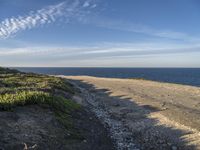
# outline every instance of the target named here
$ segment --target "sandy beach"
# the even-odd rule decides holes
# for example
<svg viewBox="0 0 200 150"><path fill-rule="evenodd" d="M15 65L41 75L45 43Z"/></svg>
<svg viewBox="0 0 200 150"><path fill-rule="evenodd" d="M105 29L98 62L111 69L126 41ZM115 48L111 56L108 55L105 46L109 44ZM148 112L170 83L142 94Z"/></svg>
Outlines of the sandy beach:
<svg viewBox="0 0 200 150"><path fill-rule="evenodd" d="M94 111L97 116L110 131L111 136L116 142L119 149L132 149L136 148L143 149L171 149L175 150L180 149L200 149L200 110L199 112L200 104L200 87L195 87L175 84L133 79L100 78L85 76L65 76L80 92L73 99Z"/></svg>

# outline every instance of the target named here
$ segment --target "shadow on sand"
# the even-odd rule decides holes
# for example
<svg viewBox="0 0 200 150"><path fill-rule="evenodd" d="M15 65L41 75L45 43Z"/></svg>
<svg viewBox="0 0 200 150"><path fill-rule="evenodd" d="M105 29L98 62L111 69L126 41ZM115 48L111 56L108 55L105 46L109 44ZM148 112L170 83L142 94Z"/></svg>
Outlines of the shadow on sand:
<svg viewBox="0 0 200 150"><path fill-rule="evenodd" d="M169 126L160 123L158 119L150 117L148 117L157 112L163 111L149 105L139 105L135 103L133 99L125 95L117 96L112 96L113 93L107 89L100 89L91 84L81 80L76 80L68 79L71 83L79 87L79 89L85 89L85 91L81 91L84 97L85 92L89 92L86 94L91 94L90 101L95 101L99 104L91 107L95 107L98 109L102 109L108 112L112 120L116 120L122 123L124 128L130 133L128 136L121 136L121 138L128 138L120 141L133 142L139 149L150 150L166 150L170 149L175 150L192 150L199 149L194 144L190 144L194 141L198 139L194 138L196 137L188 139L188 136L192 134L192 132L183 130ZM83 98L86 99L90 97L86 96ZM133 141L129 140L133 138Z"/></svg>

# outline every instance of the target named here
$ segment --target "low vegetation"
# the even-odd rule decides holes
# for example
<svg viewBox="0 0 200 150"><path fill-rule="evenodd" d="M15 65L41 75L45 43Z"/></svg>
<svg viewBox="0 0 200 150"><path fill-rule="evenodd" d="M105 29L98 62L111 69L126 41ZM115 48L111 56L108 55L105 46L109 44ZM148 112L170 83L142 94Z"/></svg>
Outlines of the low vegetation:
<svg viewBox="0 0 200 150"><path fill-rule="evenodd" d="M0 111L12 111L15 107L20 106L24 106L28 105L35 104L42 106L47 106L54 111L57 118L66 128L67 130L72 132L72 135L77 137L78 135L74 130L71 115L72 112L78 109L81 109L79 105L69 100L70 96L74 93L72 85L70 84L64 79L51 76L35 74L31 73L23 73L15 70L0 68Z"/></svg>

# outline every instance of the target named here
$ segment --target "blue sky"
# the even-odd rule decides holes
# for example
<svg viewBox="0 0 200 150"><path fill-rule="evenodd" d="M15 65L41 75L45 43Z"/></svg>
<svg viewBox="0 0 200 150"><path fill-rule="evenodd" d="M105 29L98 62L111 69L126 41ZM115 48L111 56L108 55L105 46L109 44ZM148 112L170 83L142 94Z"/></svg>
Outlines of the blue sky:
<svg viewBox="0 0 200 150"><path fill-rule="evenodd" d="M18 0L12 1L4 0L0 0L0 66L15 66L58 67L200 67L200 18L200 1L196 0L109 0L50 0L46 1L36 0Z"/></svg>

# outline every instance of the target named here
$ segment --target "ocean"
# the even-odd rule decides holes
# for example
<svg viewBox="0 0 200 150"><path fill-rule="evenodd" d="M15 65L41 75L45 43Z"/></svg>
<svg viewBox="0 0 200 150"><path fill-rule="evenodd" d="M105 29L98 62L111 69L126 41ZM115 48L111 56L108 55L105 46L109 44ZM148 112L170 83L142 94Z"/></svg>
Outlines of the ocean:
<svg viewBox="0 0 200 150"><path fill-rule="evenodd" d="M175 83L179 84L190 85L200 87L200 68L39 68L35 67L33 68L14 68L21 71L26 72L30 72L43 74L56 75L69 75L78 76L83 75L99 77L114 78L137 78L157 81L164 82Z"/></svg>

